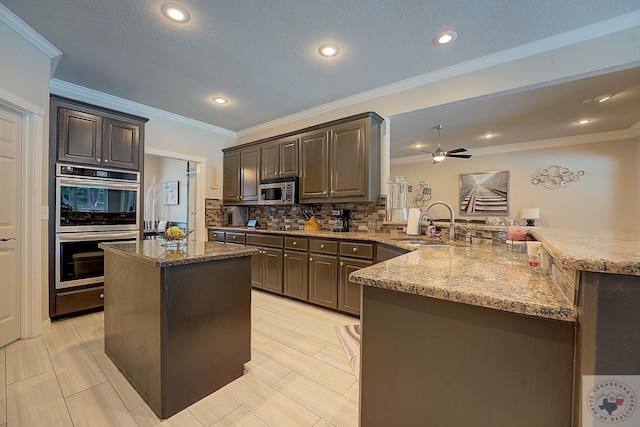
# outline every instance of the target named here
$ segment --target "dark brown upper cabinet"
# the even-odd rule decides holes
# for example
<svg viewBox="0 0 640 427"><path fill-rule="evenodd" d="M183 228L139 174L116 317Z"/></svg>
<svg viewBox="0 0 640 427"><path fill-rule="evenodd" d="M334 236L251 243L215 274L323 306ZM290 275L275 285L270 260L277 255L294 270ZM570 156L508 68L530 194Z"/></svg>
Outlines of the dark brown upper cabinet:
<svg viewBox="0 0 640 427"><path fill-rule="evenodd" d="M127 169L139 171L141 168L140 159L143 155L143 136L145 119L123 114L119 114L110 110L101 110L95 107L65 99L52 97L52 116L58 115L55 130L57 153L56 161L60 162L119 169Z"/></svg>
<svg viewBox="0 0 640 427"><path fill-rule="evenodd" d="M300 187L300 200L303 201L310 199L319 200L324 200L328 199L329 195L328 172L329 174L328 130L323 129L303 134L300 139L301 148L300 163L301 168Z"/></svg>
<svg viewBox="0 0 640 427"><path fill-rule="evenodd" d="M260 163L260 147L256 146L252 146L247 148L229 151L225 151L223 157L223 202L230 205L247 204L257 204L258 198L259 167Z"/></svg>
<svg viewBox="0 0 640 427"><path fill-rule="evenodd" d="M295 176L298 176L299 138L285 138L261 145L261 175L260 179L266 179Z"/></svg>

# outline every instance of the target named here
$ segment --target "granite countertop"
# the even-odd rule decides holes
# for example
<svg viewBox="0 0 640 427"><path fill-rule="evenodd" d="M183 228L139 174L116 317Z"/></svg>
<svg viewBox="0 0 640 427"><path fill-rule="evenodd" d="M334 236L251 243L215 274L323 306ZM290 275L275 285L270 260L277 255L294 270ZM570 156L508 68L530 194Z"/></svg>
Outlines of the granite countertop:
<svg viewBox="0 0 640 427"><path fill-rule="evenodd" d="M576 321L577 313L576 309L564 296L549 275L534 273L526 266L524 254L514 255L503 246L472 245L460 247L421 247L415 251L379 264L353 272L350 276L350 280L364 285L394 290L412 294L474 305L532 316L571 322Z"/></svg>
<svg viewBox="0 0 640 427"><path fill-rule="evenodd" d="M391 235L387 233L311 231L295 230L287 231L255 230L239 227L215 228L231 231L247 231L311 237L369 241L387 244L406 249L413 252L352 272L350 279L363 285L384 288L417 295L447 300L538 317L571 322L576 321L577 313L575 308L565 297L549 275L533 273L527 266L525 254L513 254L507 250L507 245L448 245L436 247L423 247L410 244L399 240L430 240L423 236Z"/></svg>
<svg viewBox="0 0 640 427"><path fill-rule="evenodd" d="M165 240L145 240L128 243L124 242L100 243L99 247L105 251L112 252L134 259L160 267L184 265L247 256L258 252L257 248L225 244L214 242L191 242L187 245L174 246L163 246Z"/></svg>
<svg viewBox="0 0 640 427"><path fill-rule="evenodd" d="M553 228L534 228L529 231L561 266L577 270L612 273L640 276L640 235L629 233L592 231L588 232Z"/></svg>

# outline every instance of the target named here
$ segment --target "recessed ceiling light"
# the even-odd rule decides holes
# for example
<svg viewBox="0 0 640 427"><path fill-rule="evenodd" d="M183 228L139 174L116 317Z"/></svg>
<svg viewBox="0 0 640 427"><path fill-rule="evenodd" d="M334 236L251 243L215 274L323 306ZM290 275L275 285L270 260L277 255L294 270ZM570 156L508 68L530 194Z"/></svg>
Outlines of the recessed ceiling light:
<svg viewBox="0 0 640 427"><path fill-rule="evenodd" d="M178 5L173 4L169 3L164 3L161 7L162 12L166 17L175 22L182 23L187 23L190 19L190 15L186 9Z"/></svg>
<svg viewBox="0 0 640 427"><path fill-rule="evenodd" d="M606 95L602 95L595 98L594 100L600 103L608 100L613 96L610 94L604 94Z"/></svg>
<svg viewBox="0 0 640 427"><path fill-rule="evenodd" d="M322 45L321 45L318 50L319 54L325 57L333 57L337 55L340 51L340 50L339 46L333 43L326 43Z"/></svg>
<svg viewBox="0 0 640 427"><path fill-rule="evenodd" d="M452 42L456 40L458 34L454 31L447 31L440 34L433 39L433 43L436 45L444 45Z"/></svg>
<svg viewBox="0 0 640 427"><path fill-rule="evenodd" d="M591 121L587 119L583 119L576 122L581 125L582 125L586 124L590 122Z"/></svg>
<svg viewBox="0 0 640 427"><path fill-rule="evenodd" d="M220 97L215 97L211 99L216 103L219 104L227 104L229 101L227 99Z"/></svg>
<svg viewBox="0 0 640 427"><path fill-rule="evenodd" d="M418 149L423 147L423 145L419 143L418 143L414 145L415 148L419 148Z"/></svg>
<svg viewBox="0 0 640 427"><path fill-rule="evenodd" d="M482 137L486 139L490 139L494 137L496 135L491 133L487 133L482 136Z"/></svg>

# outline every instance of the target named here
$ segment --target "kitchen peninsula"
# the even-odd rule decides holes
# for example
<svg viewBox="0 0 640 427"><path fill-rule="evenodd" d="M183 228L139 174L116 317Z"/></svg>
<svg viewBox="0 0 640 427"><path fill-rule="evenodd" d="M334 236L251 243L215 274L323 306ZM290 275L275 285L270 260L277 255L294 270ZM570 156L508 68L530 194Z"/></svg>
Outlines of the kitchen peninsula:
<svg viewBox="0 0 640 427"><path fill-rule="evenodd" d="M531 273L524 264L510 260L508 252L485 248L423 248L409 254L352 273L350 279L363 285L361 324L360 426L406 425L477 426L581 426L581 388L583 375L640 375L638 332L640 328L640 240L638 236L609 233L592 233L540 228L529 231L552 256L551 275Z"/></svg>
<svg viewBox="0 0 640 427"><path fill-rule="evenodd" d="M209 242L191 242L185 246L165 246L165 240L146 240L133 243L103 243L99 245L104 251L105 300L104 309L105 352L159 417L167 418L244 374L244 364L251 359L250 345L251 317L251 256L257 249Z"/></svg>

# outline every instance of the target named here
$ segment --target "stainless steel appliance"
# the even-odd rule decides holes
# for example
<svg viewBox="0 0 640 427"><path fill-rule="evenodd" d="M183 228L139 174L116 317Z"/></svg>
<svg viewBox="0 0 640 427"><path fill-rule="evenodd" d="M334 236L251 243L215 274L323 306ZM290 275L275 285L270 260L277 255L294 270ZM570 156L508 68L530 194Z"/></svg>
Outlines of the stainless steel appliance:
<svg viewBox="0 0 640 427"><path fill-rule="evenodd" d="M61 289L85 285L98 284L104 282L104 262L102 249L98 248L98 244L104 242L116 242L135 241L138 236L138 231L119 231L115 232L83 233L57 233L55 239L55 289Z"/></svg>
<svg viewBox="0 0 640 427"><path fill-rule="evenodd" d="M334 223L332 231L337 232L345 232L349 231L349 225L348 223L350 215L350 210L342 209L334 209L331 211L331 215L334 219Z"/></svg>
<svg viewBox="0 0 640 427"><path fill-rule="evenodd" d="M259 195L258 204L263 205L290 205L298 203L298 193L299 181L298 177L287 177L283 178L277 178L261 181L259 187Z"/></svg>
<svg viewBox="0 0 640 427"><path fill-rule="evenodd" d="M249 217L248 207L232 206L234 207L225 207L224 210L223 225L236 226L242 226L246 225Z"/></svg>
<svg viewBox="0 0 640 427"><path fill-rule="evenodd" d="M84 232L126 230L139 230L140 177L138 172L106 170L88 167L56 164L56 204L55 229L57 233L64 232Z"/></svg>

